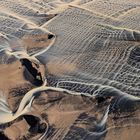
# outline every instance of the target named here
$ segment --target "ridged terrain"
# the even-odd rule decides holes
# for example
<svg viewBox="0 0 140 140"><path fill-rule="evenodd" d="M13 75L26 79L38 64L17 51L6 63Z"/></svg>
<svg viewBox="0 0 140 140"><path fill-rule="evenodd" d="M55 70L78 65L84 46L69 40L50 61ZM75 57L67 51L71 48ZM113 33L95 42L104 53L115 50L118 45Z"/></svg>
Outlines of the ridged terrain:
<svg viewBox="0 0 140 140"><path fill-rule="evenodd" d="M140 13L140 0L60 0L0 0L0 80L0 113L1 117L0 122L0 139L4 138L4 135L10 139L15 140L37 140L42 137L47 140L119 140L132 140L130 139L139 140L140 120L139 105L140 107ZM45 122L46 126L39 126L40 122ZM47 84L40 86L45 80L46 78ZM5 115L9 121L6 122ZM34 126L30 121L31 119L34 123ZM24 129L20 128L24 125ZM32 116L26 116L27 114Z"/></svg>

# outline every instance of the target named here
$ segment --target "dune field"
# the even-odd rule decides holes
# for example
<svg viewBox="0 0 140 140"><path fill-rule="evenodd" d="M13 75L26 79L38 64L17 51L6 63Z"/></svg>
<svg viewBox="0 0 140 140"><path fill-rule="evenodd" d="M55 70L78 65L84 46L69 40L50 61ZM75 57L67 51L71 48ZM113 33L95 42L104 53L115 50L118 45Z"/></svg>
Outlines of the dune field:
<svg viewBox="0 0 140 140"><path fill-rule="evenodd" d="M140 140L140 48L140 0L48 0L1 0L0 3L0 140Z"/></svg>

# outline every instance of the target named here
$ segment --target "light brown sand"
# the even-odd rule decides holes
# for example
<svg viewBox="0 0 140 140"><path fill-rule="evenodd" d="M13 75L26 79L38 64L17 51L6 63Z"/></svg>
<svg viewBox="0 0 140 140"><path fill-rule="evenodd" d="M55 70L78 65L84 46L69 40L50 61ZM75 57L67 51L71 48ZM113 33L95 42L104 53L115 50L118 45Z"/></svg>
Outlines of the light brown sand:
<svg viewBox="0 0 140 140"><path fill-rule="evenodd" d="M126 53L129 51L129 47L139 46L139 36L132 37L136 30L139 34L140 24L140 15L139 17L140 10L139 6L140 2L139 0L74 0L21 0L2 0L0 3L0 35L2 36L6 35L14 38L18 38L22 43L23 47L32 52L45 48L51 44L53 39L48 40L48 30L56 34L56 41L54 45L58 50L64 47L64 48L68 50L72 48L69 52L72 54L76 51L82 55L73 54L73 58L69 57L69 54L61 56L58 55L55 59L51 61L47 60L47 73L57 75L57 76L70 74L73 72L82 71L82 68L87 68L85 72L89 72L90 73L89 77L107 78L118 70L118 66L123 64L126 59L127 55L123 53L127 49ZM95 125L99 121L107 107L107 103L99 106L95 103L95 100L87 97L76 96L53 92L45 93L45 92L33 102L33 106L31 114L36 115L49 124L49 129L50 131L47 140L63 140L63 138L71 132L70 139L76 138L80 140L85 137L80 137L79 133L83 130L87 134ZM0 64L0 89L8 99L10 107L13 110L17 109L19 103L22 98L28 91L34 87L29 81L25 80L20 62L17 60L10 64ZM109 129L104 140L139 140L140 136L139 129L140 131L139 123L134 120L130 117L134 126L126 127L119 122L124 121L123 117L118 120L115 124L110 115L106 127L116 127L113 129ZM17 140L25 134L25 137L30 136L26 139L32 140L30 139L38 140L39 134L32 136L28 131L29 125L23 120L21 121L17 120L11 126L6 128L4 132L10 139ZM125 71L120 72L120 76L117 80L122 83L129 85L135 86L139 89L139 69L133 68L131 72L128 67ZM86 50L86 45L94 44L98 48L96 45L96 39L98 44L103 42L102 46L110 44L113 45L105 52L104 51L98 53L98 49L93 50L91 54ZM86 65L86 62L91 55L93 60L104 62L100 64L96 63L91 67L87 67L91 64ZM108 38L110 32L112 38L109 40L100 39L94 35L98 35L102 32L103 38ZM83 113L86 114L84 119L80 120L79 116ZM136 76L135 84L129 76ZM43 16L40 14L47 14L59 14L58 16L50 15ZM44 34L34 35L33 31L40 32ZM88 39L87 35L95 33L92 38ZM94 117L95 121L93 120L87 121L89 117ZM78 64L72 63L79 59L81 60ZM41 72L45 75L44 68L42 65ZM78 131L74 131L74 127L78 127ZM69 53L66 51L61 51L60 54L63 53ZM125 28L128 34L123 33ZM139 112L136 116L139 121ZM120 57L120 51L124 57ZM131 41L127 40L130 36ZM125 75L123 80L122 73ZM83 54L84 50L88 52ZM126 40L122 42L123 38ZM130 122L127 120L126 124ZM78 49L82 46L82 49ZM68 61L62 61L66 59ZM54 54L49 53L53 56Z"/></svg>

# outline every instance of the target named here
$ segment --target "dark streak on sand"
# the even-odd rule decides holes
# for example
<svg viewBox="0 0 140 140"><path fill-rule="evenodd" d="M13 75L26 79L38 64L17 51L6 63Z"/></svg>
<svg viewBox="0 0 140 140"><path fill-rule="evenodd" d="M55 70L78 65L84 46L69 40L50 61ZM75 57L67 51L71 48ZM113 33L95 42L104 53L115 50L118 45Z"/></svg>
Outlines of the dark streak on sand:
<svg viewBox="0 0 140 140"><path fill-rule="evenodd" d="M31 61L25 58L20 60L23 67L24 65L27 71L28 71L31 76L32 74L33 79L30 78L25 75L25 78L30 81L30 82L36 86L41 86L43 83L41 72L38 71L37 68L36 68L33 66Z"/></svg>
<svg viewBox="0 0 140 140"><path fill-rule="evenodd" d="M0 140L11 140L7 137L6 137L1 131L0 136Z"/></svg>
<svg viewBox="0 0 140 140"><path fill-rule="evenodd" d="M33 67L33 62L32 62L29 60L25 58L24 59L20 59L20 61L23 67L24 65L25 69L25 70L29 71L24 74L24 75L26 79L26 80L30 81L33 85L37 86L41 86L43 83L41 72L38 70L39 66L39 65L34 63L34 65ZM29 125L30 126L29 131L31 133L41 133L45 132L47 127L46 124L47 123L41 123L41 121L38 117L31 115L23 115L23 117ZM50 38L52 37L51 35Z"/></svg>
<svg viewBox="0 0 140 140"><path fill-rule="evenodd" d="M41 123L40 119L39 118L32 115L25 115L23 116L24 118L30 126L29 131L29 132L34 133L41 133L45 132L46 128L47 127L45 123Z"/></svg>

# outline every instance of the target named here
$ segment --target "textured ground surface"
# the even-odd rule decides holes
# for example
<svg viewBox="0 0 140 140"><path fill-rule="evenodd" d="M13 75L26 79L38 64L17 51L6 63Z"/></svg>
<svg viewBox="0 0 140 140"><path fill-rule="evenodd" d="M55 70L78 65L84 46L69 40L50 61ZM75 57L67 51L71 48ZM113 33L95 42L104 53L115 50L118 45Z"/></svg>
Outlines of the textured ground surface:
<svg viewBox="0 0 140 140"><path fill-rule="evenodd" d="M31 111L27 114L34 115L42 120L40 121L48 124L48 130L44 140L133 140L139 140L140 136L140 114L139 110L140 104L140 19L140 0L61 0L0 0L0 50L10 49L14 51L28 52L31 55L40 52L48 47L48 49L36 57L42 64L39 68L35 66L41 73L43 77L45 76L48 82L48 86L59 87L70 90L83 93L82 96L71 95L60 92L44 92L34 100ZM5 96L12 111L16 111L19 105L21 100L27 92L36 87L33 83L33 75L22 65L18 59L11 55L6 54L4 51L0 51L0 92L2 97ZM16 140L38 140L43 132L38 133L34 130L30 131L30 126L23 117L20 117L13 122L0 126L1 130L9 139ZM0 138L3 138L1 133Z"/></svg>

